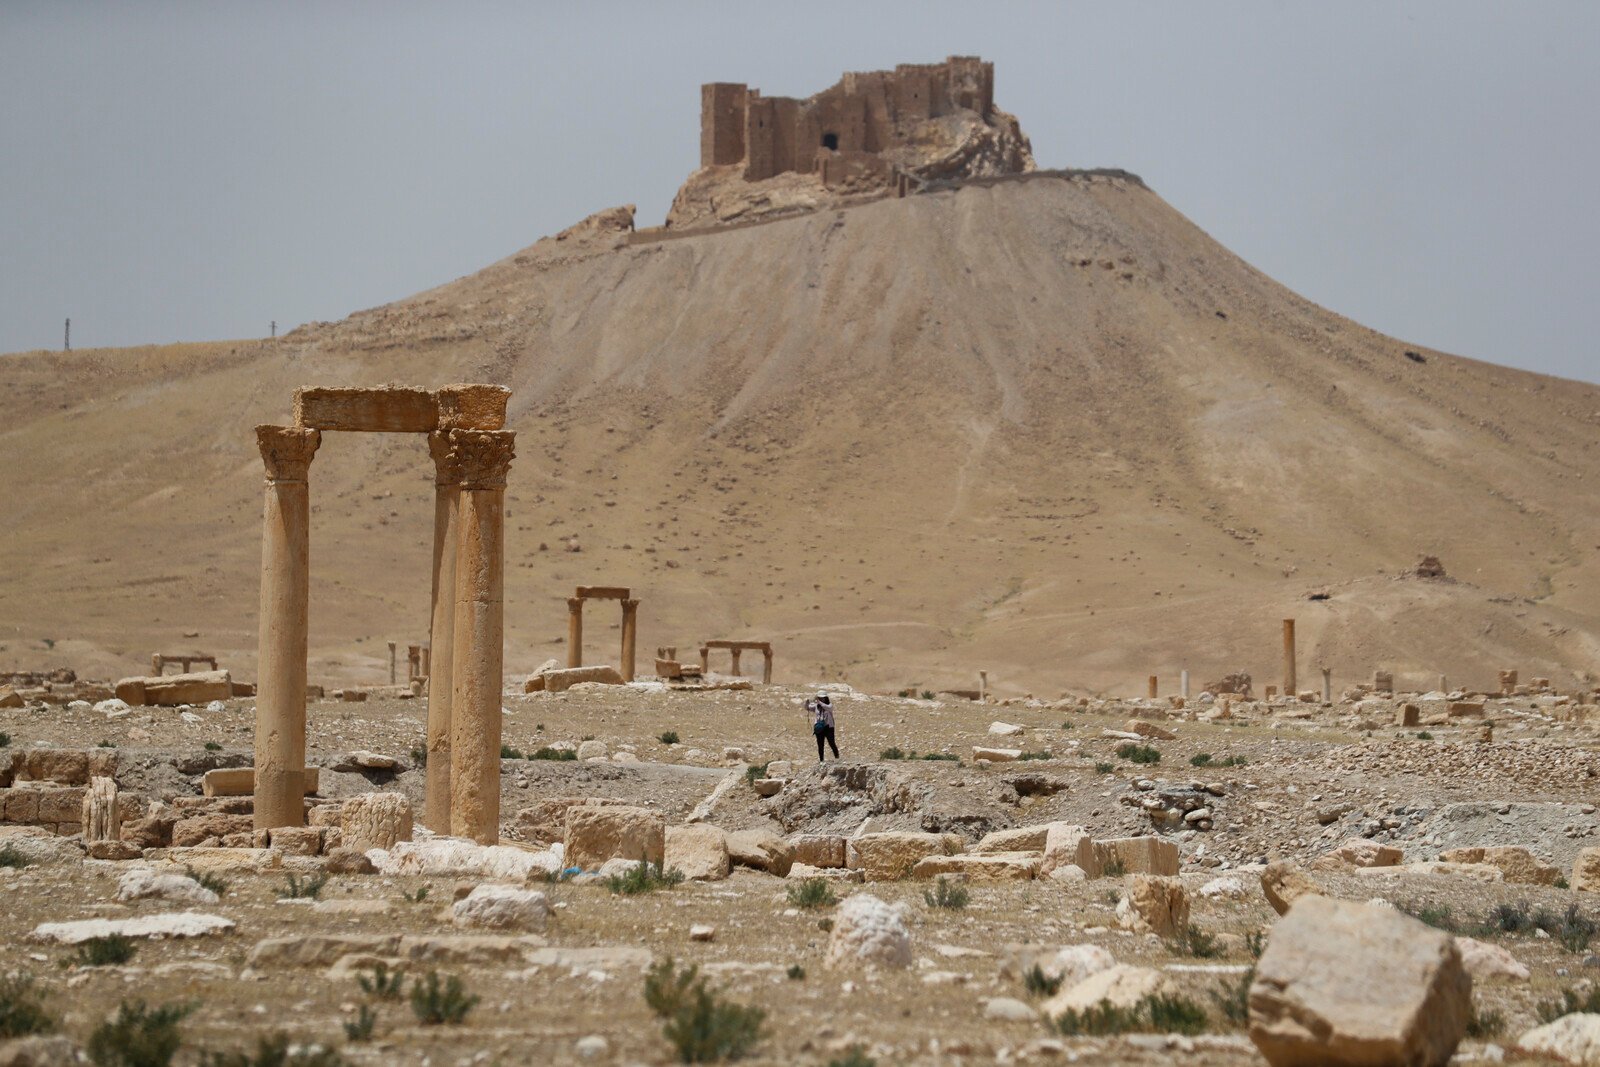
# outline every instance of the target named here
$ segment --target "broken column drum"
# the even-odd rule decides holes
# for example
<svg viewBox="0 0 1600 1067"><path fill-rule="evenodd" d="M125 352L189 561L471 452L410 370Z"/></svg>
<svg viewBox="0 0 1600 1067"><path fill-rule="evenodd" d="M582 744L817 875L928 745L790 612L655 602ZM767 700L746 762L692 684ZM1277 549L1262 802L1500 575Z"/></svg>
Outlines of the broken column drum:
<svg viewBox="0 0 1600 1067"><path fill-rule="evenodd" d="M319 430L294 427L261 426L255 431L266 473L255 743L254 826L259 829L302 825L303 819L302 780L305 750L309 571L309 466L322 439Z"/></svg>
<svg viewBox="0 0 1600 1067"><path fill-rule="evenodd" d="M449 442L461 468L455 583L455 612L452 660L450 810L451 833L493 845L498 839L500 785L501 697L503 678L503 567L504 545L503 503L507 472L514 453L514 433L507 431L451 430Z"/></svg>

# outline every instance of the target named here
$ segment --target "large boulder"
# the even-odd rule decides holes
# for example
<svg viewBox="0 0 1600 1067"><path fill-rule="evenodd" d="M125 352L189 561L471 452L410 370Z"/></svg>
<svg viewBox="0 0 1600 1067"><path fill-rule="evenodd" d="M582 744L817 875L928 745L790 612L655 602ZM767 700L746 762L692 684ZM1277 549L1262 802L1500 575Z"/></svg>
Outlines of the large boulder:
<svg viewBox="0 0 1600 1067"><path fill-rule="evenodd" d="M727 878L730 868L728 835L718 827L704 824L682 826L668 826L665 831L664 846L664 867L678 870L689 880L713 881Z"/></svg>
<svg viewBox="0 0 1600 1067"><path fill-rule="evenodd" d="M912 961L911 939L900 910L869 894L857 893L848 898L837 908L826 954L826 963L830 966L851 965L863 963L895 967L909 967Z"/></svg>
<svg viewBox="0 0 1600 1067"><path fill-rule="evenodd" d="M1323 895L1324 889L1291 860L1279 860L1268 864L1260 876L1260 883L1267 901L1279 915L1285 915L1296 900L1309 895Z"/></svg>
<svg viewBox="0 0 1600 1067"><path fill-rule="evenodd" d="M953 854L961 850L960 836L910 831L889 831L865 834L847 841L847 858L849 867L863 870L868 881L892 881L907 878L918 862L928 856Z"/></svg>
<svg viewBox="0 0 1600 1067"><path fill-rule="evenodd" d="M846 841L842 835L816 834L801 834L788 837L794 856L794 862L820 868L841 868L846 866Z"/></svg>
<svg viewBox="0 0 1600 1067"><path fill-rule="evenodd" d="M567 864L589 870L596 869L608 859L618 858L660 864L664 859L665 823L662 815L648 809L624 806L594 806L584 805L568 809L564 856Z"/></svg>
<svg viewBox="0 0 1600 1067"><path fill-rule="evenodd" d="M1187 891L1180 878L1137 874L1126 875L1123 895L1117 907L1116 913L1120 927L1139 933L1153 933L1162 938L1172 938L1186 930L1189 923L1190 905Z"/></svg>
<svg viewBox="0 0 1600 1067"><path fill-rule="evenodd" d="M129 870L119 880L116 899L121 902L145 899L159 899L180 903L203 904L218 904L218 894L187 874L160 872L144 867Z"/></svg>
<svg viewBox="0 0 1600 1067"><path fill-rule="evenodd" d="M1045 846L1051 824L1040 825L993 831L987 834L972 848L972 852L978 854L1020 852L1044 852Z"/></svg>
<svg viewBox="0 0 1600 1067"><path fill-rule="evenodd" d="M542 930L551 912L545 893L504 885L479 885L463 898L452 904L452 921L459 926L498 929L512 928Z"/></svg>
<svg viewBox="0 0 1600 1067"><path fill-rule="evenodd" d="M1580 850L1575 858L1570 883L1571 888L1579 891L1600 892L1600 848L1591 847Z"/></svg>
<svg viewBox="0 0 1600 1067"><path fill-rule="evenodd" d="M1542 862L1527 849L1519 846L1490 846L1447 849L1440 853L1439 858L1442 862L1464 864L1486 864L1501 870L1504 882L1543 885L1553 885L1561 875L1560 869L1554 865Z"/></svg>
<svg viewBox="0 0 1600 1067"><path fill-rule="evenodd" d="M786 877L794 861L794 848L785 840L769 830L753 829L734 832L727 835L727 849L730 860L733 865L764 871L780 877Z"/></svg>
<svg viewBox="0 0 1600 1067"><path fill-rule="evenodd" d="M1126 874L1147 874L1163 876L1177 876L1179 869L1179 849L1175 842L1153 836L1145 836L1097 841L1086 836L1078 839L1074 863L1084 871L1089 878L1097 878L1115 873Z"/></svg>
<svg viewBox="0 0 1600 1067"><path fill-rule="evenodd" d="M1068 1010L1080 1012L1107 1002L1119 1008L1132 1010L1147 996L1170 991L1170 982L1161 971L1125 964L1118 964L1097 971L1049 999L1042 1007L1043 1014L1053 1020Z"/></svg>
<svg viewBox="0 0 1600 1067"><path fill-rule="evenodd" d="M1600 1066L1600 1014L1588 1013L1571 1013L1527 1032L1515 1044L1515 1051L1559 1063L1591 1067Z"/></svg>
<svg viewBox="0 0 1600 1067"><path fill-rule="evenodd" d="M1468 937L1458 936L1455 941L1465 969L1475 981L1493 978L1504 978L1514 981L1527 981L1531 975L1530 970L1503 947Z"/></svg>
<svg viewBox="0 0 1600 1067"><path fill-rule="evenodd" d="M155 705L168 706L206 704L214 700L229 700L234 693L230 675L227 669L174 675L124 678L118 681L115 687L116 697L130 705L141 706Z"/></svg>
<svg viewBox="0 0 1600 1067"><path fill-rule="evenodd" d="M1385 905L1353 903L1307 894L1274 927L1249 993L1249 1037L1273 1067L1398 1064L1441 1067L1451 1059L1472 1013L1471 983L1453 939Z"/></svg>
<svg viewBox="0 0 1600 1067"><path fill-rule="evenodd" d="M1081 842L1092 837L1084 826L1062 822L1047 823L1040 877L1048 876L1057 869L1068 866L1076 867Z"/></svg>
<svg viewBox="0 0 1600 1067"><path fill-rule="evenodd" d="M607 665L598 665L546 671L541 675L544 691L552 693L563 692L580 683L593 683L611 685L623 685L624 680L617 668Z"/></svg>

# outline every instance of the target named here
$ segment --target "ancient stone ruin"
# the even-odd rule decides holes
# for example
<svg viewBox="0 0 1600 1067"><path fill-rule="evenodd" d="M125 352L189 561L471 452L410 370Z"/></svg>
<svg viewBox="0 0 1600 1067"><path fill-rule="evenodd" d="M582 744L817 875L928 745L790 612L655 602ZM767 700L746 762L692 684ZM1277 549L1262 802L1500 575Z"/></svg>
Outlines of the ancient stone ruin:
<svg viewBox="0 0 1600 1067"><path fill-rule="evenodd" d="M436 495L428 722L425 824L436 831L493 843L498 838L503 624L503 496L515 435L503 429L509 390L497 385L449 385L435 392L392 387L372 389L301 389L295 394L293 426L258 426L256 433L266 472L254 785L254 826L258 831L300 826L304 822L307 630L309 582L309 468L324 431L427 433L435 468Z"/></svg>
<svg viewBox="0 0 1600 1067"><path fill-rule="evenodd" d="M746 650L759 651L763 657L763 684L771 684L774 654L770 642L754 641L709 640L699 649L702 675L709 672L709 652L713 649L722 649L729 650L731 654L731 673L736 676L741 673L741 653Z"/></svg>
<svg viewBox="0 0 1600 1067"><path fill-rule="evenodd" d="M579 586L568 600L569 613L567 649L568 653L568 670L583 667L582 641L583 637L583 603L590 599L611 599L620 601L622 612L620 662L621 679L626 682L634 680L635 674L638 599L631 598L629 589L622 587L595 587Z"/></svg>

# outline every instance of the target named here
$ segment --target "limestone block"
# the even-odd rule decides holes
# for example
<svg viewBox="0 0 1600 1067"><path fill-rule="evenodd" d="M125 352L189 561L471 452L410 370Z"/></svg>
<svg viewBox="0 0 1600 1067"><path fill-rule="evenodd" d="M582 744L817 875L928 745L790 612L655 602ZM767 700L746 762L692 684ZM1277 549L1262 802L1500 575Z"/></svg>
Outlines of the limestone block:
<svg viewBox="0 0 1600 1067"><path fill-rule="evenodd" d="M213 700L226 700L232 697L232 681L227 669L174 675L126 678L116 682L116 697L131 705L138 706L143 705L176 706L182 704L206 704Z"/></svg>
<svg viewBox="0 0 1600 1067"><path fill-rule="evenodd" d="M771 832L763 830L745 830L726 835L731 864L764 871L785 878L794 861L794 851L787 841Z"/></svg>
<svg viewBox="0 0 1600 1067"><path fill-rule="evenodd" d="M1485 706L1483 702L1453 701L1448 704L1448 715L1452 718L1480 718L1484 716Z"/></svg>
<svg viewBox="0 0 1600 1067"><path fill-rule="evenodd" d="M973 760L987 760L992 763L1003 762L1010 762L1018 760L1022 754L1022 749L1004 749L980 746L973 746Z"/></svg>
<svg viewBox="0 0 1600 1067"><path fill-rule="evenodd" d="M6 822L28 824L38 822L39 797L41 790L33 788L13 788L5 791L3 795L4 809L4 818Z"/></svg>
<svg viewBox="0 0 1600 1067"><path fill-rule="evenodd" d="M399 842L412 840L414 817L411 803L405 794L392 792L361 794L346 800L340 810L341 847L352 848L364 851L375 848L389 850Z"/></svg>
<svg viewBox="0 0 1600 1067"><path fill-rule="evenodd" d="M1117 964L1092 974L1046 1001L1041 1010L1052 1021L1068 1010L1080 1012L1108 1001L1115 1007L1131 1009L1147 996L1169 992L1170 982L1161 971L1125 964Z"/></svg>
<svg viewBox="0 0 1600 1067"><path fill-rule="evenodd" d="M83 750L55 749L33 749L26 752L21 772L17 776L18 780L78 786L86 785L91 775L90 753ZM114 761L111 769L98 772L105 775L114 774Z"/></svg>
<svg viewBox="0 0 1600 1067"><path fill-rule="evenodd" d="M681 871L688 880L720 880L729 876L730 864L727 834L718 827L705 824L670 826L665 829L664 850L664 867Z"/></svg>
<svg viewBox="0 0 1600 1067"><path fill-rule="evenodd" d="M182 938L206 936L231 930L235 925L234 921L218 916L193 912L182 912L151 915L119 920L93 919L41 924L28 935L30 940L71 945L119 934L131 938Z"/></svg>
<svg viewBox="0 0 1600 1067"><path fill-rule="evenodd" d="M253 817L248 815L207 814L180 819L174 824L171 838L173 847L197 846L213 840L219 843L223 837L233 834L250 833L253 828Z"/></svg>
<svg viewBox="0 0 1600 1067"><path fill-rule="evenodd" d="M237 797L254 796L254 768L226 768L206 771L202 779L202 792L205 797ZM317 794L319 783L319 768L308 767L304 769L303 788L306 796Z"/></svg>
<svg viewBox="0 0 1600 1067"><path fill-rule="evenodd" d="M1000 967L1000 977L1021 981L1036 965L1047 978L1060 980L1063 989L1069 989L1089 977L1116 966L1116 961L1109 951L1100 946L1087 943L1056 948L1033 945L1008 945Z"/></svg>
<svg viewBox="0 0 1600 1067"><path fill-rule="evenodd" d="M143 856L143 850L138 846L130 842L121 840L104 840L87 843L87 858L105 861L126 861L138 859Z"/></svg>
<svg viewBox="0 0 1600 1067"><path fill-rule="evenodd" d="M418 875L441 874L479 876L508 882L542 878L565 867L559 848L539 851L505 845L484 846L462 838L434 837L418 841L401 841L390 850L372 850L369 856L378 873L389 875Z"/></svg>
<svg viewBox="0 0 1600 1067"><path fill-rule="evenodd" d="M1527 981L1532 973L1508 951L1501 946L1458 935L1455 941L1467 973L1475 980L1503 978L1515 981Z"/></svg>
<svg viewBox="0 0 1600 1067"><path fill-rule="evenodd" d="M118 880L117 901L124 902L145 899L159 899L181 903L213 905L219 901L218 894L202 885L190 875L169 872L163 873L147 867L140 867L127 872Z"/></svg>
<svg viewBox="0 0 1600 1067"><path fill-rule="evenodd" d="M1600 892L1600 848L1591 847L1580 850L1575 859L1572 873L1569 883L1572 889L1581 891Z"/></svg>
<svg viewBox="0 0 1600 1067"><path fill-rule="evenodd" d="M376 867L363 851L345 847L330 847L327 852L326 869L330 874L368 874L375 873Z"/></svg>
<svg viewBox="0 0 1600 1067"><path fill-rule="evenodd" d="M328 828L338 827L342 824L343 812L343 805L339 803L324 803L310 806L306 811L306 825Z"/></svg>
<svg viewBox="0 0 1600 1067"><path fill-rule="evenodd" d="M578 746L576 755L579 760L585 760L597 758L605 758L608 754L607 746L604 742L593 739L581 742Z"/></svg>
<svg viewBox="0 0 1600 1067"><path fill-rule="evenodd" d="M987 834L973 847L972 852L980 854L1006 852L1044 852L1050 824L1041 825L994 831Z"/></svg>
<svg viewBox="0 0 1600 1067"><path fill-rule="evenodd" d="M919 861L929 856L953 854L961 850L960 838L952 835L905 831L889 831L862 835L847 841L847 861L850 867L862 869L868 881L893 881L907 877Z"/></svg>
<svg viewBox="0 0 1600 1067"><path fill-rule="evenodd" d="M1125 730L1147 739L1166 741L1177 740L1177 735L1170 731L1143 720L1133 719L1126 722Z"/></svg>
<svg viewBox="0 0 1600 1067"><path fill-rule="evenodd" d="M846 866L846 843L843 836L823 834L803 834L790 837L788 841L793 850L793 862L820 868L842 868Z"/></svg>
<svg viewBox="0 0 1600 1067"><path fill-rule="evenodd" d="M304 826L302 827L283 827L273 828L267 831L267 847L285 854L295 856L316 856L321 852L324 829L319 827Z"/></svg>
<svg viewBox="0 0 1600 1067"><path fill-rule="evenodd" d="M869 964L893 967L909 967L912 961L911 939L900 910L869 894L857 893L846 899L837 909L826 955L826 963L830 966L845 966Z"/></svg>
<svg viewBox="0 0 1600 1067"><path fill-rule="evenodd" d="M322 387L297 389L294 400L295 426L302 428L348 431L427 433L439 428L439 398L426 390L390 386L377 388L346 388Z"/></svg>
<svg viewBox="0 0 1600 1067"><path fill-rule="evenodd" d="M1305 896L1321 895L1325 892L1320 885L1290 860L1279 860L1268 864L1261 874L1260 880L1264 895L1275 911L1280 915L1286 914L1295 902Z"/></svg>
<svg viewBox="0 0 1600 1067"><path fill-rule="evenodd" d="M95 777L86 791L81 806L81 831L84 842L116 841L120 839L121 812L116 783L111 777Z"/></svg>
<svg viewBox="0 0 1600 1067"><path fill-rule="evenodd" d="M551 911L545 893L503 885L478 885L467 896L452 905L452 920L456 925L497 929L509 928L543 930Z"/></svg>
<svg viewBox="0 0 1600 1067"><path fill-rule="evenodd" d="M1083 826L1061 822L1047 823L1042 863L1040 872L1041 876L1048 876L1058 869L1068 866L1076 867L1081 842L1090 838L1088 830Z"/></svg>
<svg viewBox="0 0 1600 1067"><path fill-rule="evenodd" d="M1528 849L1518 846L1494 846L1449 849L1441 852L1439 859L1444 862L1466 864L1487 864L1503 871L1504 882L1543 885L1553 885L1560 876L1560 868L1537 859Z"/></svg>
<svg viewBox="0 0 1600 1067"><path fill-rule="evenodd" d="M865 881L862 871L839 867L818 867L795 861L791 866L785 878L800 881L817 878L838 882L861 883Z"/></svg>
<svg viewBox="0 0 1600 1067"><path fill-rule="evenodd" d="M612 858L639 860L660 864L664 857L665 823L661 814L643 808L620 806L583 806L569 808L565 838L565 863L591 871Z"/></svg>
<svg viewBox="0 0 1600 1067"><path fill-rule="evenodd" d="M38 823L57 824L65 822L73 824L73 833L81 826L83 804L86 789L78 787L62 787L39 789Z"/></svg>
<svg viewBox="0 0 1600 1067"><path fill-rule="evenodd" d="M1123 894L1116 911L1120 927L1140 933L1153 933L1162 938L1171 938L1186 930L1189 924L1190 908L1188 893L1179 878L1139 874L1126 875Z"/></svg>
<svg viewBox="0 0 1600 1067"><path fill-rule="evenodd" d="M929 855L918 861L911 870L911 877L918 879L930 879L942 876L954 876L976 881L1009 881L1030 880L1036 877L1041 863L1041 855L1031 852L942 855Z"/></svg>
<svg viewBox="0 0 1600 1067"><path fill-rule="evenodd" d="M1587 1067L1600 1064L1600 1014L1588 1013L1572 1013L1524 1033L1515 1043L1513 1051L1529 1056L1539 1057L1559 1063Z"/></svg>
<svg viewBox="0 0 1600 1067"><path fill-rule="evenodd" d="M777 795L786 784L786 780L768 777L754 780L752 784L755 792L763 798L769 798Z"/></svg>
<svg viewBox="0 0 1600 1067"><path fill-rule="evenodd" d="M1452 936L1432 929L1390 907L1307 896L1274 926L1249 993L1249 1037L1273 1067L1319 1064L1333 1065L1410 1064L1420 1067L1442 1067L1450 1060L1464 1033L1472 1011L1471 984Z"/></svg>
<svg viewBox="0 0 1600 1067"><path fill-rule="evenodd" d="M1175 842L1153 836L1141 836L1097 841L1086 837L1079 840L1074 863L1085 871L1089 879L1105 876L1107 867L1120 865L1121 873L1128 874L1135 873L1174 876L1179 872L1179 850Z"/></svg>
<svg viewBox="0 0 1600 1067"><path fill-rule="evenodd" d="M545 691L553 693L564 692L573 685L586 682L611 685L619 685L625 683L617 668L607 665L597 665L583 667L554 670L543 673Z"/></svg>
<svg viewBox="0 0 1600 1067"><path fill-rule="evenodd" d="M1407 703L1402 706L1401 711L1401 725L1404 727L1415 727L1420 725L1420 708L1414 704Z"/></svg>
<svg viewBox="0 0 1600 1067"><path fill-rule="evenodd" d="M0 686L0 708L16 708L25 706L26 702L13 686L9 685Z"/></svg>
<svg viewBox="0 0 1600 1067"><path fill-rule="evenodd" d="M574 796L557 796L543 799L533 805L518 812L514 824L518 839L542 845L562 841L566 833L567 813L571 808L581 805L620 804L621 802L605 798Z"/></svg>
<svg viewBox="0 0 1600 1067"><path fill-rule="evenodd" d="M83 853L78 845L59 836L50 829L35 826L0 827L0 849L9 847L20 853L29 864L55 864L81 861Z"/></svg>
<svg viewBox="0 0 1600 1067"><path fill-rule="evenodd" d="M1352 838L1320 857L1312 864L1313 868L1334 870L1343 867L1392 867L1402 862L1403 852L1400 848L1361 838Z"/></svg>

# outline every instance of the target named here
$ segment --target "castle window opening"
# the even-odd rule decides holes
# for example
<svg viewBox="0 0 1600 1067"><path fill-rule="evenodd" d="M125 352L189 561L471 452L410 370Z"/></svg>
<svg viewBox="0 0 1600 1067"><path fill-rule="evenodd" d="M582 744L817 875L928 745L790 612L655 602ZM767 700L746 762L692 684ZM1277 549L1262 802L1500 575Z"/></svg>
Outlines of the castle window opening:
<svg viewBox="0 0 1600 1067"><path fill-rule="evenodd" d="M838 143L839 139L837 133L823 133L822 142L823 147L832 150L838 150Z"/></svg>

